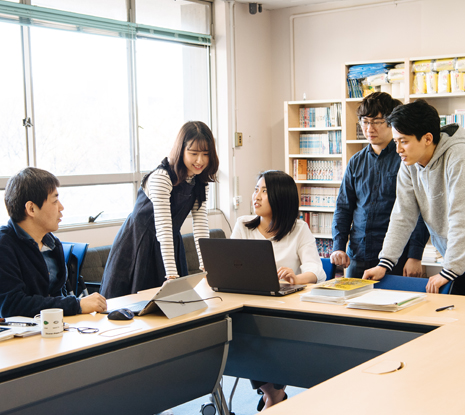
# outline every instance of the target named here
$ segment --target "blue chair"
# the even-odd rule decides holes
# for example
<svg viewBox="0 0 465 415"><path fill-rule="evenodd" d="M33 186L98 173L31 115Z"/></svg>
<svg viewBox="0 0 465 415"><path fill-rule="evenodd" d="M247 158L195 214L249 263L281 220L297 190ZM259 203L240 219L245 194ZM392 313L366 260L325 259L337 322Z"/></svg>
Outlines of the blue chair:
<svg viewBox="0 0 465 415"><path fill-rule="evenodd" d="M61 244L62 245L64 253L65 264L68 264L71 252L72 252L74 244L65 242Z"/></svg>
<svg viewBox="0 0 465 415"><path fill-rule="evenodd" d="M78 243L62 242L63 248L65 250L65 246L72 245L72 250L69 255L69 259L67 262L68 270L68 274L67 289L70 294L78 296L83 295L88 295L87 289L84 281L80 273L81 267L88 249L88 243Z"/></svg>
<svg viewBox="0 0 465 415"><path fill-rule="evenodd" d="M374 288L379 289L399 290L406 291L422 292L426 292L426 286L428 282L428 278L420 278L401 276L386 274L379 282L374 285ZM441 287L439 291L440 294L450 294L451 290L452 290L453 282L449 282Z"/></svg>
<svg viewBox="0 0 465 415"><path fill-rule="evenodd" d="M335 277L336 269L336 268L335 264L332 264L329 258L321 258L322 264L323 264L323 268L325 272L327 277L326 280L327 280L331 279Z"/></svg>

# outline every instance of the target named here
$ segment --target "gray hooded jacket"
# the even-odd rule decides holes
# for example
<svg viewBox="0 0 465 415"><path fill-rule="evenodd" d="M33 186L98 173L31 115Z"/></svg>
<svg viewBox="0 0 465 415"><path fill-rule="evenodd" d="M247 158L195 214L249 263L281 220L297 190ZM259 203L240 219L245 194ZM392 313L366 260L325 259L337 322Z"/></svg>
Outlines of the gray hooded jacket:
<svg viewBox="0 0 465 415"><path fill-rule="evenodd" d="M380 254L380 265L390 269L394 266L415 227L420 212L429 230L432 243L443 257L443 268L440 274L448 280L452 280L465 273L465 130L456 124L450 124L441 129L441 138L430 161L424 168L417 163L411 166L407 166L402 162L397 178L397 197L391 215L389 227Z"/></svg>

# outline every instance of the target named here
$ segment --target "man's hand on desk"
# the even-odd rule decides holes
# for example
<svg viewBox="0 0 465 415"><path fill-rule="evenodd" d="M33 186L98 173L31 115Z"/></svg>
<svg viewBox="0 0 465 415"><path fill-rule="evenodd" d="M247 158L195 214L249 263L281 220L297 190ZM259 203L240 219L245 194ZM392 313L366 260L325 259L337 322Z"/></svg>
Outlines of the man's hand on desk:
<svg viewBox="0 0 465 415"><path fill-rule="evenodd" d="M342 266L346 269L350 264L350 259L346 252L339 250L337 250L332 253L330 257L330 261L337 266Z"/></svg>
<svg viewBox="0 0 465 415"><path fill-rule="evenodd" d="M386 268L380 266L376 266L376 267L369 269L365 271L362 278L365 279L372 280L376 280L376 281L380 280L385 276L386 272Z"/></svg>
<svg viewBox="0 0 465 415"><path fill-rule="evenodd" d="M80 301L81 313L84 314L95 312L95 311L100 313L107 310L107 305L106 300L103 296L98 293L94 293L90 295L85 297L83 297Z"/></svg>
<svg viewBox="0 0 465 415"><path fill-rule="evenodd" d="M403 276L405 276L421 278L423 270L422 269L421 260L416 259L412 258L409 258L406 262L404 267L403 270Z"/></svg>
<svg viewBox="0 0 465 415"><path fill-rule="evenodd" d="M439 293L439 289L444 285L449 282L446 278L442 277L439 273L430 277L428 282L426 286L426 292L429 293Z"/></svg>

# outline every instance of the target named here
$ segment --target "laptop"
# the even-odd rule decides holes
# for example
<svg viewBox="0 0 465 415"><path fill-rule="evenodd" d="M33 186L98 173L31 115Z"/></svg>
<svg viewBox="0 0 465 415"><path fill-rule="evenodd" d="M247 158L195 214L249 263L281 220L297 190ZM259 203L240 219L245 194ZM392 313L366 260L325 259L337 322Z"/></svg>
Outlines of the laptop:
<svg viewBox="0 0 465 415"><path fill-rule="evenodd" d="M173 318L194 311L207 308L207 305L193 288L207 275L206 271L188 276L167 280L157 293L149 301L141 301L118 307L117 309L125 308L130 309L136 316L142 316L160 310L169 318ZM112 309L105 312L107 314L116 309Z"/></svg>
<svg viewBox="0 0 465 415"><path fill-rule="evenodd" d="M207 282L214 291L247 294L281 296L293 293L304 289L306 285L295 285L279 282L273 249L271 241L265 240L221 239L208 239L200 238L199 243L204 265L207 272Z"/></svg>

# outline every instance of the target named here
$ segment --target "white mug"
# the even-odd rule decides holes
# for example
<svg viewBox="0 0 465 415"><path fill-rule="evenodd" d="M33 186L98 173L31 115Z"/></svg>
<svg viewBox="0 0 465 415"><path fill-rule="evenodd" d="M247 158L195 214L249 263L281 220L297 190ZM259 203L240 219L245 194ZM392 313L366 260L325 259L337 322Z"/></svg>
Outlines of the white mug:
<svg viewBox="0 0 465 415"><path fill-rule="evenodd" d="M63 336L63 330L64 326L63 321L63 310L57 308L55 309L49 309L41 310L40 315L40 319L41 331L42 337L50 338Z"/></svg>

